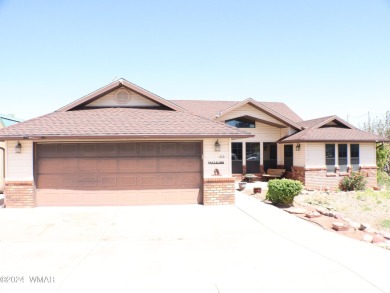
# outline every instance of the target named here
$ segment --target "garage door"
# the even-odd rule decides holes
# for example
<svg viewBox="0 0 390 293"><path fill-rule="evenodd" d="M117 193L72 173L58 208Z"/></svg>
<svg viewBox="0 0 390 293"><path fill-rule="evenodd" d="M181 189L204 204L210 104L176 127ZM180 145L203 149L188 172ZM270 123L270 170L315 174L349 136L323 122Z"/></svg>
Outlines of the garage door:
<svg viewBox="0 0 390 293"><path fill-rule="evenodd" d="M202 202L201 147L201 142L125 142L121 143L72 143L38 144L36 150L36 193L38 206L67 206L90 205L136 205L159 204L194 204Z"/></svg>

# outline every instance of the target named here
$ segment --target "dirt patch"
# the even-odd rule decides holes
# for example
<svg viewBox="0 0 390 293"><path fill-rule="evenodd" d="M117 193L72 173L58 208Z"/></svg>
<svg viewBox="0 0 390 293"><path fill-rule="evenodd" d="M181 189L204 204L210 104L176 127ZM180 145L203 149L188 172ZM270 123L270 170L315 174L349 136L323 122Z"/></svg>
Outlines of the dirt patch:
<svg viewBox="0 0 390 293"><path fill-rule="evenodd" d="M300 213L293 213L294 215L319 226L326 230L332 231L339 234L359 240L369 242L383 242L383 247L390 247L390 241L387 239L383 239L383 235L389 236L390 230L390 190L385 190L379 191L367 190L363 192L328 192L309 191L305 190L294 199L293 210L294 208ZM266 203L271 204L265 200L267 189L263 187L260 193L253 193L253 188L247 188L242 192L256 198ZM312 215L317 214L317 217ZM338 227L340 230L336 231Z"/></svg>

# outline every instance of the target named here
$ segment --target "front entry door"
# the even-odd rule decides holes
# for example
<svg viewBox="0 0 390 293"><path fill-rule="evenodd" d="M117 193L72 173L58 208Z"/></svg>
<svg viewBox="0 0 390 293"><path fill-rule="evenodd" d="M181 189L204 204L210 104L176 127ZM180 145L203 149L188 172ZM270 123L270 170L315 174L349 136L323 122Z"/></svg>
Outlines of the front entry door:
<svg viewBox="0 0 390 293"><path fill-rule="evenodd" d="M232 145L232 155L231 153L232 159L232 173L235 174L241 174L243 173L243 169L242 162L243 164L242 157L243 150L242 147L242 143L240 142L233 142Z"/></svg>
<svg viewBox="0 0 390 293"><path fill-rule="evenodd" d="M249 173L260 173L260 143L256 143L248 142L246 144L246 168L247 166L246 172Z"/></svg>
<svg viewBox="0 0 390 293"><path fill-rule="evenodd" d="M277 144L275 143L265 143L267 142L263 143L263 158L264 170L266 173L269 168L275 169L273 168L277 168Z"/></svg>

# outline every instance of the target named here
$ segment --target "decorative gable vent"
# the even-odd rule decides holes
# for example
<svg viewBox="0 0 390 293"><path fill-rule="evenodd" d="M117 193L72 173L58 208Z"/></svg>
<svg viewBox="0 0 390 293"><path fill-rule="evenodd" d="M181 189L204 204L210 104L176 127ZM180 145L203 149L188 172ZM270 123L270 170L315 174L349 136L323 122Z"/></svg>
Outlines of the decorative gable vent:
<svg viewBox="0 0 390 293"><path fill-rule="evenodd" d="M115 101L119 104L127 104L129 102L130 98L129 93L127 91L123 90L119 90L116 94L115 97Z"/></svg>

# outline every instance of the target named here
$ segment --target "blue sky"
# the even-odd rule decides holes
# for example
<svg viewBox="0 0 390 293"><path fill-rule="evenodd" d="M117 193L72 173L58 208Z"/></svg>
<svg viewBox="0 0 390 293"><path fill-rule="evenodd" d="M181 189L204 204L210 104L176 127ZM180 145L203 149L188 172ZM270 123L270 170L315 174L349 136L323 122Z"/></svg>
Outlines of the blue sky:
<svg viewBox="0 0 390 293"><path fill-rule="evenodd" d="M53 111L109 83L115 78L122 77L166 99L192 99L241 100L248 97L261 101L284 101L305 120L335 114L356 124L366 119L368 111L373 117L390 110L390 0L320 0L196 1L40 1L0 0L0 112L27 119Z"/></svg>

